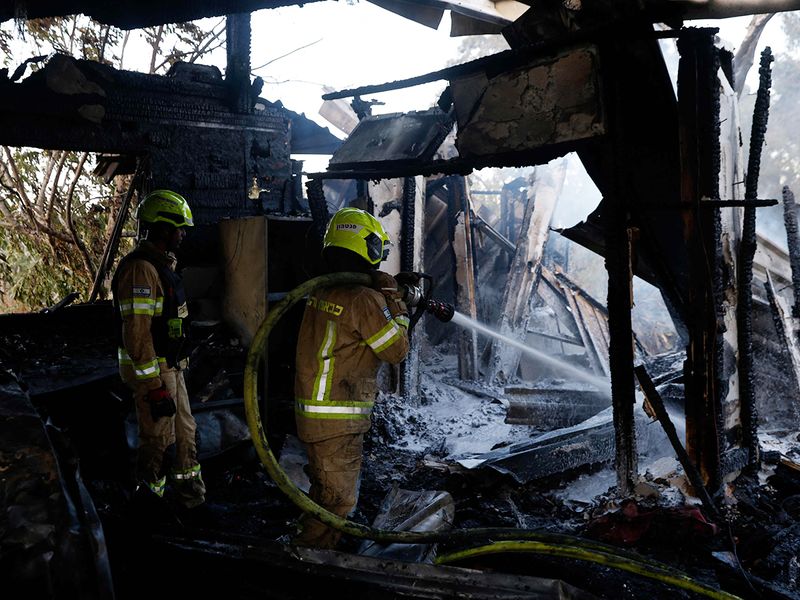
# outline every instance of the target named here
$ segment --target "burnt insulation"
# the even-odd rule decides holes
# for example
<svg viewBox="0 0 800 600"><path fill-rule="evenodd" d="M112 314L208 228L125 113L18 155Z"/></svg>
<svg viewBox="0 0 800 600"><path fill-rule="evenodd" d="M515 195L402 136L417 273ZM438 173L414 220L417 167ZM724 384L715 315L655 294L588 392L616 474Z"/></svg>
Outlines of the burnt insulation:
<svg viewBox="0 0 800 600"><path fill-rule="evenodd" d="M755 388L753 358L752 291L753 265L756 248L756 208L748 204L744 209L744 220L738 267L739 274L737 319L738 323L740 400L744 443L748 448L750 465L759 462L758 419L755 397ZM757 199L761 157L768 122L771 81L771 64L774 60L771 50L768 46L762 53L759 71L759 85L754 108L746 179L745 200Z"/></svg>

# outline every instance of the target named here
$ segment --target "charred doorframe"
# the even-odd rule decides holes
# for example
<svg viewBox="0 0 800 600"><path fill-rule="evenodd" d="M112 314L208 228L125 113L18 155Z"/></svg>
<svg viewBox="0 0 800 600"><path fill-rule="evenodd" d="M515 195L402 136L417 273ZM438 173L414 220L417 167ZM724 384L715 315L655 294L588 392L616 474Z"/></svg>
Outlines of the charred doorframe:
<svg viewBox="0 0 800 600"><path fill-rule="evenodd" d="M714 198L718 195L720 170L719 113L720 105L718 75L719 57L713 41L716 30L688 30L677 40L680 57L678 80L678 99L681 166L681 203L686 207L682 213L690 269L687 308L689 341L684 369L686 405L687 450L706 482L713 490L721 482L720 453L722 445L720 437L723 433L720 394L724 387L719 380L721 371L721 326L720 217L719 208L701 205L701 198Z"/></svg>
<svg viewBox="0 0 800 600"><path fill-rule="evenodd" d="M633 295L632 283L635 230L631 222L632 193L628 188L624 166L628 165L624 108L619 99L624 91L619 69L625 68L625 55L620 46L614 43L603 45L605 103L613 153L612 191L604 200L604 211L601 217L604 231L606 251L605 262L608 275L607 305L609 325L609 364L611 379L613 418L615 437L615 464L618 493L623 496L632 493L638 471L634 413L635 400L633 331L631 314Z"/></svg>

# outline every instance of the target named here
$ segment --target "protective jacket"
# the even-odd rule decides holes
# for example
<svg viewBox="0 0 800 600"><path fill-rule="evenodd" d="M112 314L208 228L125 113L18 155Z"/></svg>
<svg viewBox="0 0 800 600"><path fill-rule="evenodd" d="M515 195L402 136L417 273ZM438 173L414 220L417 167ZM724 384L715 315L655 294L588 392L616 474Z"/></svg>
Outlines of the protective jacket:
<svg viewBox="0 0 800 600"><path fill-rule="evenodd" d="M359 284L326 288L318 291L308 299L298 338L295 389L298 435L304 442L316 442L347 434L362 433L369 429L371 414L377 392L376 375L381 361L397 364L404 359L408 351L408 320L404 303L393 303L390 309L382 293Z"/></svg>
<svg viewBox="0 0 800 600"><path fill-rule="evenodd" d="M136 249L122 259L112 280L120 370L123 380L127 382L136 381L151 389L162 386L160 375L162 369L176 367L183 358L185 335L184 319L188 315L184 291L180 277L174 271L175 261L174 256L163 252L145 239L139 243Z"/></svg>

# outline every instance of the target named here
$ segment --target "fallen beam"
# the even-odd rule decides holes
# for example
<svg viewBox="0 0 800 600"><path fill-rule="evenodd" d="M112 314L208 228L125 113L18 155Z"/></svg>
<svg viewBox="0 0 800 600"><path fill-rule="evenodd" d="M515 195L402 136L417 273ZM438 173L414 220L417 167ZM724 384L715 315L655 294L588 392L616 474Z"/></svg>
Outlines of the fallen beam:
<svg viewBox="0 0 800 600"><path fill-rule="evenodd" d="M556 430L541 435L528 442L517 444L477 456L472 455L455 458L458 464L468 469L490 469L505 475L509 475L516 481L523 484L534 480L569 471L586 465L608 463L613 460L615 452L614 435L611 407L575 426Z"/></svg>
<svg viewBox="0 0 800 600"><path fill-rule="evenodd" d="M505 388L505 396L509 403L505 422L509 424L523 424L546 428L553 428L573 426L588 419L609 406L609 400L606 395L593 389L577 389L573 387L555 388L510 386Z"/></svg>
<svg viewBox="0 0 800 600"><path fill-rule="evenodd" d="M267 597L309 597L324 588L330 597L375 598L398 597L423 598L463 598L503 600L594 600L595 596L558 580L479 571L463 568L410 563L355 555L341 552L300 548L290 549L277 543L251 537L222 535L211 539L156 536L157 555L169 560L162 565L192 564L196 573L192 581L181 584L215 591L222 585L227 596L236 596L238 591L247 591L250 598L259 592ZM228 576L221 581L218 572L225 572ZM170 579L165 570L164 577Z"/></svg>
<svg viewBox="0 0 800 600"><path fill-rule="evenodd" d="M647 400L655 415L665 432L695 492L702 502L704 507L715 520L720 520L720 516L709 494L699 473L679 439L674 425L670 419L663 402L644 366L638 365L634 370Z"/></svg>

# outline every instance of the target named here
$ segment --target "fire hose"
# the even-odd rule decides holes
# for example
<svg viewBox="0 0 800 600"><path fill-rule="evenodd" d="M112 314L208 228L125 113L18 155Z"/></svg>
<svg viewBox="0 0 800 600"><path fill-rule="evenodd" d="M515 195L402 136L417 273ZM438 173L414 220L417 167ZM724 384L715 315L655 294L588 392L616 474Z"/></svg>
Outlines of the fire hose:
<svg viewBox="0 0 800 600"><path fill-rule="evenodd" d="M269 447L259 404L259 368L265 356L268 338L274 326L295 304L318 288L334 285L354 284L372 286L369 275L357 273L335 273L314 278L297 287L271 309L260 326L251 343L247 356L244 374L244 400L247 423L258 457L277 486L299 509L332 528L357 538L368 539L381 543L407 543L411 544L443 542L481 545L439 557L438 563L452 562L471 556L508 551L534 553L588 561L629 572L717 600L740 600L738 597L702 584L679 570L609 545L577 537L525 529L491 527L428 532L382 530L348 520L332 513L316 503L295 485L281 467ZM452 316L452 306L422 298L418 301L430 312L444 311L439 317ZM266 388L263 395L267 399Z"/></svg>

